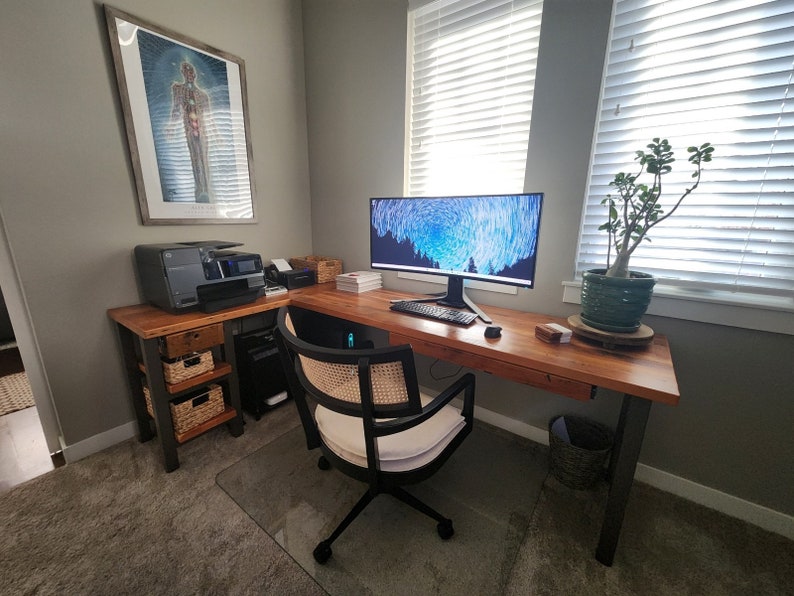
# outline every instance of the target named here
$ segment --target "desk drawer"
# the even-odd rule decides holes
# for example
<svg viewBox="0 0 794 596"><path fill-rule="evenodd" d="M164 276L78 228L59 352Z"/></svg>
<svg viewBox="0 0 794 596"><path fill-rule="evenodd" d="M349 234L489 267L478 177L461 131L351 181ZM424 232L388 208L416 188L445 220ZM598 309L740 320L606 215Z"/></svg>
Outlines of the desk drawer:
<svg viewBox="0 0 794 596"><path fill-rule="evenodd" d="M407 337L391 332L389 341L393 345L411 344L415 352L492 374L499 377L545 390L560 395L583 401L588 401L594 397L596 387L590 384L534 369L520 366L434 343Z"/></svg>
<svg viewBox="0 0 794 596"><path fill-rule="evenodd" d="M162 354L168 358L175 358L191 352L199 352L220 344L224 342L223 326L222 322L211 325L191 330L186 332L173 334L166 336L161 339L160 350Z"/></svg>

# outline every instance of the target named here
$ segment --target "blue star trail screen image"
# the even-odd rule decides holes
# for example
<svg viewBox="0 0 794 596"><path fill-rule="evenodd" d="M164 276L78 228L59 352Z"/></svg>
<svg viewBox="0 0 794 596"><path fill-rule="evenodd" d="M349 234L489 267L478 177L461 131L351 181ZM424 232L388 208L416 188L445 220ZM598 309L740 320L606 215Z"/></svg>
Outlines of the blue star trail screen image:
<svg viewBox="0 0 794 596"><path fill-rule="evenodd" d="M534 281L543 193L530 194L420 198L370 198L370 243L372 268L443 275L528 287L533 287Z"/></svg>

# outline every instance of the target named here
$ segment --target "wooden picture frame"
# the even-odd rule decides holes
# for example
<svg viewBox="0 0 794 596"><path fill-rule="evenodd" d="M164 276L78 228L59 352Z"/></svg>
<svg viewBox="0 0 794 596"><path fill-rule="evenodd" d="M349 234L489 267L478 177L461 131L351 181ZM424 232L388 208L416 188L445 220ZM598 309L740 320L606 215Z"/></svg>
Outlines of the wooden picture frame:
<svg viewBox="0 0 794 596"><path fill-rule="evenodd" d="M253 169L248 117L245 67L242 59L105 5L104 7L143 225L174 224L255 223Z"/></svg>

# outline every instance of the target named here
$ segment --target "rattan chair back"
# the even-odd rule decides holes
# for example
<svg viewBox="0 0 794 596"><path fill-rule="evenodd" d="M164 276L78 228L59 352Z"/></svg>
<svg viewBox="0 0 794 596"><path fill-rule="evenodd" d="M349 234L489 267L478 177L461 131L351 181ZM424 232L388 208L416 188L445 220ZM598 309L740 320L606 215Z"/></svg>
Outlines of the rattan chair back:
<svg viewBox="0 0 794 596"><path fill-rule="evenodd" d="M308 388L313 399L332 410L352 415L362 416L362 394L366 398L375 417L395 417L418 414L421 410L421 402L412 349L409 345L361 349L338 349L321 347L301 340L297 335L289 310L285 307L279 314L277 326L283 341L291 352L297 355L299 365L293 365L303 388Z"/></svg>

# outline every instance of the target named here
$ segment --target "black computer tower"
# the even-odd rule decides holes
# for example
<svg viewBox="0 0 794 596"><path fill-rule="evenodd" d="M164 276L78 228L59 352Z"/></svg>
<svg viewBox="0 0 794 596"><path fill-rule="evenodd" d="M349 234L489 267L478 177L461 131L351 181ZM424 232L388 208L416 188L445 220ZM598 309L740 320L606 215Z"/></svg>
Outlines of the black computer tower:
<svg viewBox="0 0 794 596"><path fill-rule="evenodd" d="M261 329L235 336L235 350L242 408L257 420L266 412L289 398L286 380L273 334L271 329Z"/></svg>

